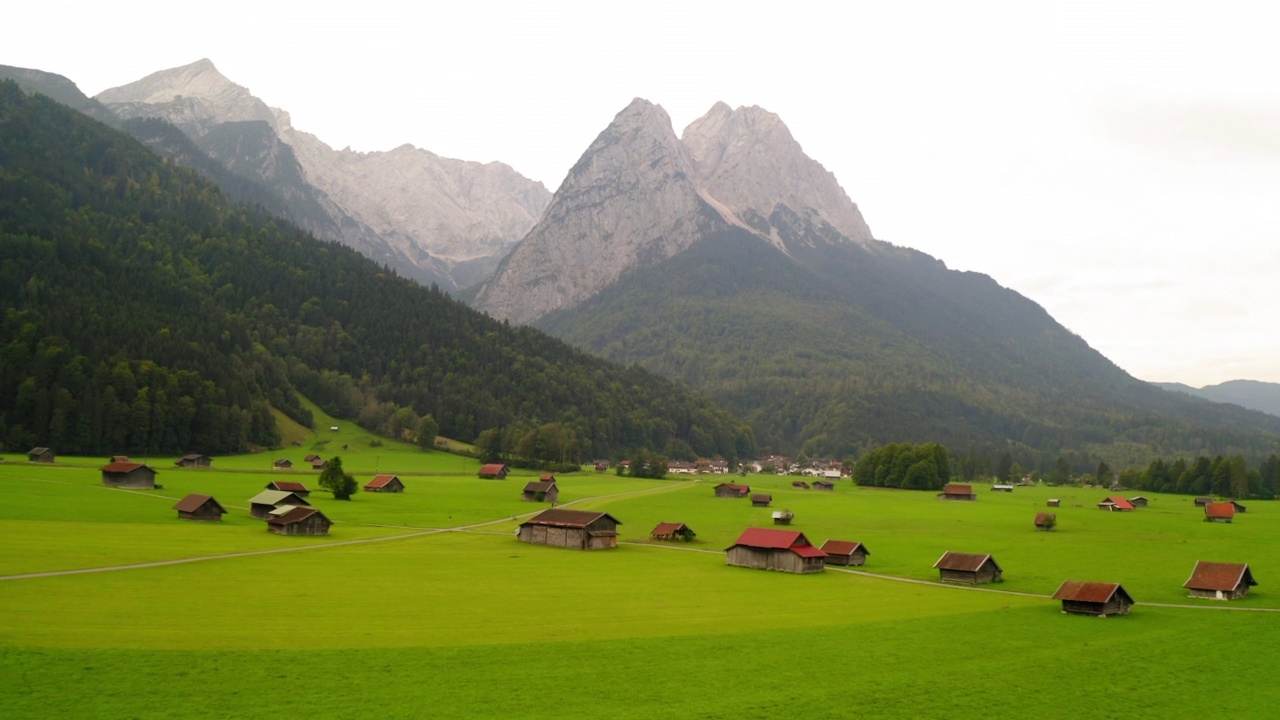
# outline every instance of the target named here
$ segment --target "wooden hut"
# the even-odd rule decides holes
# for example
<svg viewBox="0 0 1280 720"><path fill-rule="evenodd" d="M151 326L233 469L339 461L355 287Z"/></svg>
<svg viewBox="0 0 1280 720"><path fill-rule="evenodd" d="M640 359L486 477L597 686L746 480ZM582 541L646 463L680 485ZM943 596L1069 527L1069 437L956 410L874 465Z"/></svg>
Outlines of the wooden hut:
<svg viewBox="0 0 1280 720"><path fill-rule="evenodd" d="M309 506L308 501L294 492L271 490L264 490L249 500L251 517L265 520L270 516L271 511L286 505L301 506Z"/></svg>
<svg viewBox="0 0 1280 720"><path fill-rule="evenodd" d="M1190 577L1183 587L1189 590L1190 597L1224 600L1230 600L1242 598L1247 594L1250 587L1257 585L1247 564L1239 563L1222 563L1198 561Z"/></svg>
<svg viewBox="0 0 1280 720"><path fill-rule="evenodd" d="M804 574L824 571L826 554L811 544L802 532L763 528L747 528L734 544L725 550L727 565Z"/></svg>
<svg viewBox="0 0 1280 720"><path fill-rule="evenodd" d="M1247 507L1243 505L1234 500L1225 500L1224 502L1230 503L1233 507L1236 513L1242 513L1246 512Z"/></svg>
<svg viewBox="0 0 1280 720"><path fill-rule="evenodd" d="M1230 523L1234 520L1235 508L1233 504L1229 502L1211 502L1204 506L1205 516L1205 520L1209 522Z"/></svg>
<svg viewBox="0 0 1280 720"><path fill-rule="evenodd" d="M304 461L308 463L312 463L323 458L317 454L308 454L308 455L304 457Z"/></svg>
<svg viewBox="0 0 1280 720"><path fill-rule="evenodd" d="M713 488L715 497L730 498L740 498L747 497L750 492L750 487L746 485L741 485L733 483L720 483Z"/></svg>
<svg viewBox="0 0 1280 720"><path fill-rule="evenodd" d="M952 582L970 584L981 584L1002 582L1002 569L990 554L975 554L947 551L933 566L940 571L940 579L945 582Z"/></svg>
<svg viewBox="0 0 1280 720"><path fill-rule="evenodd" d="M103 485L122 488L136 488L151 489L156 487L155 479L157 474L155 470L144 464L131 462L116 462L100 467Z"/></svg>
<svg viewBox="0 0 1280 720"><path fill-rule="evenodd" d="M1100 509L1113 512L1124 512L1133 511L1134 507L1127 499L1117 496L1111 496L1098 503L1097 507Z"/></svg>
<svg viewBox="0 0 1280 720"><path fill-rule="evenodd" d="M550 480L541 480L527 483L522 490L522 500L532 502L549 502L554 505L558 500L558 487L553 476Z"/></svg>
<svg viewBox="0 0 1280 720"><path fill-rule="evenodd" d="M1213 502L1213 498L1209 497L1196 497L1193 501L1195 506L1202 507L1207 505Z"/></svg>
<svg viewBox="0 0 1280 720"><path fill-rule="evenodd" d="M284 505L271 511L266 519L268 532L285 535L327 535L332 523L323 513L314 507L306 506L294 506Z"/></svg>
<svg viewBox="0 0 1280 720"><path fill-rule="evenodd" d="M205 521L221 521L221 516L227 512L212 496L192 493L186 496L172 507L178 511L178 518L183 519Z"/></svg>
<svg viewBox="0 0 1280 720"><path fill-rule="evenodd" d="M50 448L44 447L33 447L28 453L28 459L30 462L55 463L55 454Z"/></svg>
<svg viewBox="0 0 1280 720"><path fill-rule="evenodd" d="M780 511L774 511L772 515L773 525L790 525L794 517L794 513L789 510L782 510Z"/></svg>
<svg viewBox="0 0 1280 720"><path fill-rule="evenodd" d="M1014 490L1014 486L1010 484L993 484L991 490L998 492L1007 492L1012 493Z"/></svg>
<svg viewBox="0 0 1280 720"><path fill-rule="evenodd" d="M131 462L130 458L126 455L112 455L109 460L110 463L123 462Z"/></svg>
<svg viewBox="0 0 1280 720"><path fill-rule="evenodd" d="M1044 531L1052 531L1056 526L1056 513L1040 512L1036 514L1034 523L1037 530Z"/></svg>
<svg viewBox="0 0 1280 720"><path fill-rule="evenodd" d="M1060 507L1060 499L1056 498L1052 498L1047 501L1046 506L1049 507Z"/></svg>
<svg viewBox="0 0 1280 720"><path fill-rule="evenodd" d="M809 490L810 488L809 484L805 481L801 480L796 480L791 483L792 488Z"/></svg>
<svg viewBox="0 0 1280 720"><path fill-rule="evenodd" d="M1128 615L1134 600L1120 584L1113 583L1085 582L1068 580L1064 581L1052 598L1062 600L1062 613L1091 615L1103 617L1114 615Z"/></svg>
<svg viewBox="0 0 1280 720"><path fill-rule="evenodd" d="M279 470L285 470L292 469L293 465L292 461L288 459L276 459L273 463L273 468Z"/></svg>
<svg viewBox="0 0 1280 720"><path fill-rule="evenodd" d="M272 481L264 487L268 490L274 490L294 493L301 497L308 497L311 491L302 482L290 481Z"/></svg>
<svg viewBox="0 0 1280 720"><path fill-rule="evenodd" d="M401 480L395 474L377 474L367 483L363 487L363 492L396 493L404 493L405 487Z"/></svg>
<svg viewBox="0 0 1280 720"><path fill-rule="evenodd" d="M206 455L193 453L185 455L174 462L175 466L185 468L207 468L212 466L212 458Z"/></svg>
<svg viewBox="0 0 1280 720"><path fill-rule="evenodd" d="M327 461L321 458L317 458L309 462L313 470L322 471L328 467Z"/></svg>
<svg viewBox="0 0 1280 720"><path fill-rule="evenodd" d="M864 566L866 558L869 554L869 550L860 542L834 540L828 539L820 549L828 556L825 562L832 565L853 566Z"/></svg>
<svg viewBox="0 0 1280 720"><path fill-rule="evenodd" d="M1127 499L1134 508L1143 507L1149 507L1149 501L1147 497L1138 495Z"/></svg>
<svg viewBox="0 0 1280 720"><path fill-rule="evenodd" d="M966 484L947 484L944 488L942 493L937 494L937 499L948 500L965 500L969 501L976 500L977 496L973 491L970 485Z"/></svg>
<svg viewBox="0 0 1280 720"><path fill-rule="evenodd" d="M662 522L657 525L650 534L653 539L664 541L679 541L690 542L696 537L696 533L684 523Z"/></svg>
<svg viewBox="0 0 1280 720"><path fill-rule="evenodd" d="M590 550L615 548L617 544L617 526L622 523L608 513L565 509L549 509L521 524L517 532L518 539L523 542L575 549Z"/></svg>
<svg viewBox="0 0 1280 720"><path fill-rule="evenodd" d="M771 503L772 498L770 494L759 493L751 495L751 502L753 507L768 507Z"/></svg>
<svg viewBox="0 0 1280 720"><path fill-rule="evenodd" d="M484 479L506 479L509 472L508 466L501 463L489 463L481 466L478 472L478 477Z"/></svg>
<svg viewBox="0 0 1280 720"><path fill-rule="evenodd" d="M833 481L823 480L815 480L812 485L812 489L823 491L833 491L835 487L835 483Z"/></svg>

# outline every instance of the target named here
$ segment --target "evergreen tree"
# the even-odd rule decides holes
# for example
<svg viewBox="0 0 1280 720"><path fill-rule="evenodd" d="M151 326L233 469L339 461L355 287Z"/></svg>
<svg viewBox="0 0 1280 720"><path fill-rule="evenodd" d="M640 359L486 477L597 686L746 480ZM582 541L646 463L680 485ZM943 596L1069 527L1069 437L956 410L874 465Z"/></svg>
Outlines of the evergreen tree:
<svg viewBox="0 0 1280 720"><path fill-rule="evenodd" d="M338 455L328 460L325 468L321 473L317 483L321 488L331 492L335 500L349 500L358 488L358 484L352 475L345 472L342 466L342 461Z"/></svg>

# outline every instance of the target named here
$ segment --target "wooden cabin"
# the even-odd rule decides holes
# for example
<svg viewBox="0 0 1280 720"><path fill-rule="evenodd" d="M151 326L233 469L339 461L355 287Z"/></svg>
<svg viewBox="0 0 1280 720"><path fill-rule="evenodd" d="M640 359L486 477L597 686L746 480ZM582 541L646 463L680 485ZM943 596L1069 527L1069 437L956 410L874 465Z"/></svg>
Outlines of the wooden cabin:
<svg viewBox="0 0 1280 720"><path fill-rule="evenodd" d="M323 513L314 507L306 506L294 506L284 505L272 510L266 519L268 532L285 535L327 535L332 523Z"/></svg>
<svg viewBox="0 0 1280 720"><path fill-rule="evenodd" d="M679 541L690 542L696 537L696 533L684 523L662 522L657 525L651 533L651 537L656 540L667 541Z"/></svg>
<svg viewBox="0 0 1280 720"><path fill-rule="evenodd" d="M791 483L792 488L809 490L810 488L809 484L805 481L801 480L796 480Z"/></svg>
<svg viewBox="0 0 1280 720"><path fill-rule="evenodd" d="M114 462L100 468L102 475L102 484L110 487L144 489L152 489L156 487L155 479L157 474L155 470L144 464L131 462Z"/></svg>
<svg viewBox="0 0 1280 720"><path fill-rule="evenodd" d="M730 498L740 498L747 497L750 492L750 487L746 485L741 485L733 483L720 483L714 487L714 493L715 497Z"/></svg>
<svg viewBox="0 0 1280 720"><path fill-rule="evenodd" d="M869 550L860 542L834 540L828 539L820 549L828 556L825 562L832 565L853 566L864 566L866 558L869 554Z"/></svg>
<svg viewBox="0 0 1280 720"><path fill-rule="evenodd" d="M998 492L1007 492L1012 493L1014 490L1014 486L1010 484L993 484L991 490Z"/></svg>
<svg viewBox="0 0 1280 720"><path fill-rule="evenodd" d="M364 492L395 493L404 493L405 487L401 480L396 475L390 474L378 474L362 487Z"/></svg>
<svg viewBox="0 0 1280 720"><path fill-rule="evenodd" d="M1052 531L1056 526L1056 513L1040 512L1036 514L1034 523L1037 530L1044 531Z"/></svg>
<svg viewBox="0 0 1280 720"><path fill-rule="evenodd" d="M271 490L264 490L249 500L251 517L259 519L268 519L272 511L285 505L302 506L309 506L308 501L294 492Z"/></svg>
<svg viewBox="0 0 1280 720"><path fill-rule="evenodd" d="M1064 581L1052 598L1062 601L1062 613L1090 615L1104 617L1115 615L1128 615L1134 600L1120 584L1113 583L1085 582L1068 580Z"/></svg>
<svg viewBox="0 0 1280 720"><path fill-rule="evenodd" d="M944 488L942 493L937 494L937 499L948 500L965 500L969 501L976 500L977 496L973 491L970 485L966 484L947 484Z"/></svg>
<svg viewBox="0 0 1280 720"><path fill-rule="evenodd" d="M1207 505L1213 502L1213 498L1209 497L1196 497L1193 501L1195 506L1202 507Z"/></svg>
<svg viewBox="0 0 1280 720"><path fill-rule="evenodd" d="M790 525L794 517L794 513L789 510L783 510L781 511L774 511L772 515L773 525Z"/></svg>
<svg viewBox="0 0 1280 720"><path fill-rule="evenodd" d="M55 463L55 454L50 448L44 447L33 447L28 453L28 459L30 462L51 463Z"/></svg>
<svg viewBox="0 0 1280 720"><path fill-rule="evenodd" d="M608 549L617 547L617 527L621 522L606 512L586 511L554 508L545 511L521 524L517 532L517 537L521 542L584 550Z"/></svg>
<svg viewBox="0 0 1280 720"><path fill-rule="evenodd" d="M533 502L548 502L555 504L558 500L558 487L553 476L550 480L542 480L534 482L530 482L525 485L522 492L522 500Z"/></svg>
<svg viewBox="0 0 1280 720"><path fill-rule="evenodd" d="M478 472L478 477L484 479L506 479L509 469L507 465L500 463L489 463L481 466Z"/></svg>
<svg viewBox="0 0 1280 720"><path fill-rule="evenodd" d="M772 498L770 494L759 493L751 495L751 502L753 507L768 507L771 503Z"/></svg>
<svg viewBox="0 0 1280 720"><path fill-rule="evenodd" d="M314 459L310 463L313 470L322 471L328 467L327 461L321 458Z"/></svg>
<svg viewBox="0 0 1280 720"><path fill-rule="evenodd" d="M812 485L812 489L823 491L833 491L835 487L835 483L833 481L823 480L815 480Z"/></svg>
<svg viewBox="0 0 1280 720"><path fill-rule="evenodd" d="M304 461L308 463L312 463L323 458L317 454L308 454L308 455L304 457Z"/></svg>
<svg viewBox="0 0 1280 720"><path fill-rule="evenodd" d="M1142 507L1149 507L1149 500L1144 496L1133 496L1135 497L1128 498L1129 503L1135 508Z"/></svg>
<svg viewBox="0 0 1280 720"><path fill-rule="evenodd" d="M278 459L273 462L273 468L279 470L285 470L292 469L293 465L292 461L288 459Z"/></svg>
<svg viewBox="0 0 1280 720"><path fill-rule="evenodd" d="M1235 512L1235 508L1233 504L1229 502L1212 502L1204 505L1205 519L1208 522L1229 523L1233 522Z"/></svg>
<svg viewBox="0 0 1280 720"><path fill-rule="evenodd" d="M290 481L272 481L264 487L268 490L274 490L294 493L301 497L308 497L311 491L302 482Z"/></svg>
<svg viewBox="0 0 1280 720"><path fill-rule="evenodd" d="M125 455L112 455L109 460L110 463L123 462L131 462L130 458Z"/></svg>
<svg viewBox="0 0 1280 720"><path fill-rule="evenodd" d="M1224 500L1232 505L1236 513L1242 513L1246 512L1247 507L1243 505L1234 500Z"/></svg>
<svg viewBox="0 0 1280 720"><path fill-rule="evenodd" d="M990 554L973 554L948 551L933 566L940 571L940 579L945 582L972 584L1002 583L1002 569Z"/></svg>
<svg viewBox="0 0 1280 720"><path fill-rule="evenodd" d="M734 544L726 549L726 561L728 565L803 574L820 572L824 570L826 554L811 544L802 532L764 528L747 528Z"/></svg>
<svg viewBox="0 0 1280 720"><path fill-rule="evenodd" d="M175 466L185 468L207 468L212 466L212 457L201 454L186 454L174 462Z"/></svg>
<svg viewBox="0 0 1280 720"><path fill-rule="evenodd" d="M1239 563L1222 563L1198 561L1190 577L1183 587L1188 589L1190 597L1223 600L1230 600L1242 598L1248 593L1250 587L1257 585L1247 564Z"/></svg>
<svg viewBox="0 0 1280 720"><path fill-rule="evenodd" d="M1098 503L1097 507L1102 510L1114 512L1124 512L1133 511L1134 507L1129 501L1122 497L1116 496L1107 497L1104 501Z"/></svg>
<svg viewBox="0 0 1280 720"><path fill-rule="evenodd" d="M1060 507L1060 499L1056 498L1050 498L1045 505L1048 507Z"/></svg>
<svg viewBox="0 0 1280 720"><path fill-rule="evenodd" d="M212 496L192 493L186 496L172 507L178 511L178 518L183 519L205 521L221 521L222 517L227 512Z"/></svg>

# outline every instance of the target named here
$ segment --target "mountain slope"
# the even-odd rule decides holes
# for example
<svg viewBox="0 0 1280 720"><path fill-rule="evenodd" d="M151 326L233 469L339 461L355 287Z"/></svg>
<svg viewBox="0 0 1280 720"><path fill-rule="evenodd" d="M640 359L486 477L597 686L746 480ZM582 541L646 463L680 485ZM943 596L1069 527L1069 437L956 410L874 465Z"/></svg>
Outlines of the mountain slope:
<svg viewBox="0 0 1280 720"><path fill-rule="evenodd" d="M1218 384L1196 388L1180 383L1154 383L1159 387L1172 391L1195 396L1217 403L1229 403L1280 417L1280 384L1248 380L1233 380Z"/></svg>

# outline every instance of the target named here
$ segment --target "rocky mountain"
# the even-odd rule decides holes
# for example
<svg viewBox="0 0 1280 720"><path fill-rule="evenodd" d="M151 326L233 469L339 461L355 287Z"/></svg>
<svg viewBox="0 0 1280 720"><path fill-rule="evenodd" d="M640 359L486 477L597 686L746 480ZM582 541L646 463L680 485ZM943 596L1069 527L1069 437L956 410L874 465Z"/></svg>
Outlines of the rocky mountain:
<svg viewBox="0 0 1280 720"><path fill-rule="evenodd" d="M486 276L504 253L532 227L551 197L546 188L500 163L478 163L446 158L406 145L387 152L336 151L314 136L293 127L288 112L268 106L248 90L224 77L208 59L155 73L133 83L104 91L95 98L121 118L158 117L177 125L211 155L238 174L258 180L284 197L293 209L289 218L321 238L338 240L406 275L451 290L471 284Z"/></svg>
<svg viewBox="0 0 1280 720"><path fill-rule="evenodd" d="M1229 403L1280 417L1280 383L1273 383L1240 379L1197 388L1180 383L1154 383L1158 386L1167 390L1195 396L1217 403Z"/></svg>
<svg viewBox="0 0 1280 720"><path fill-rule="evenodd" d="M115 126L119 126L119 119L108 109L99 102L83 94L75 83L64 76L39 70L0 65L0 79L12 79L27 93L38 93L102 122Z"/></svg>

